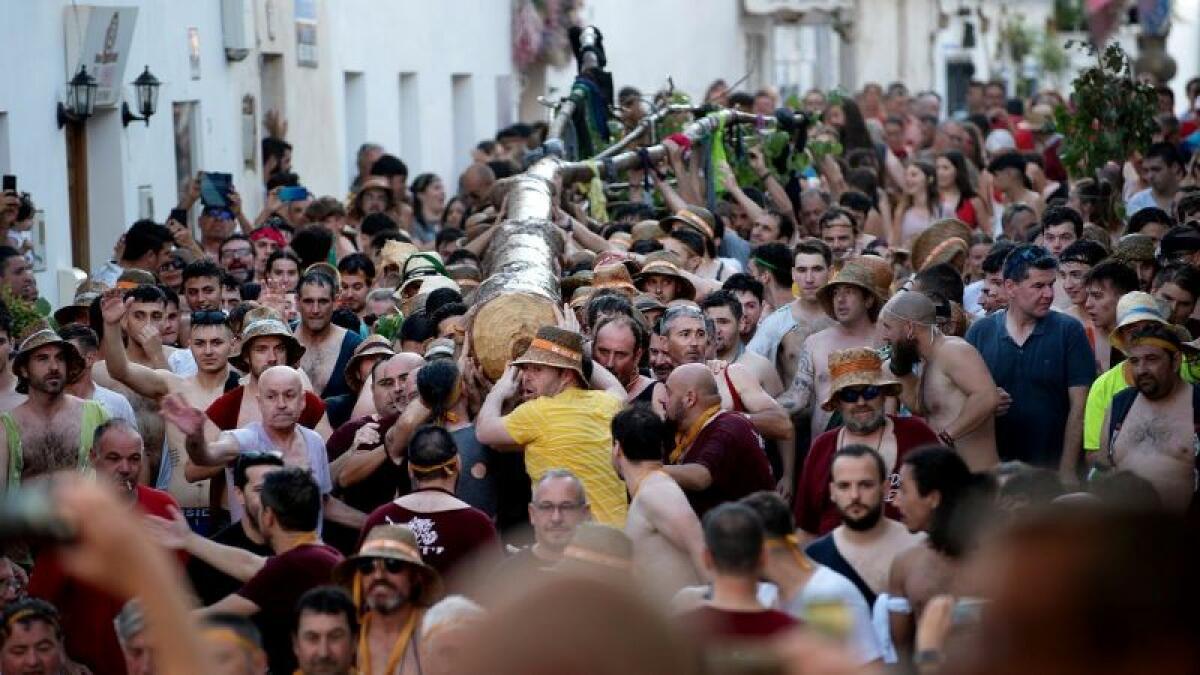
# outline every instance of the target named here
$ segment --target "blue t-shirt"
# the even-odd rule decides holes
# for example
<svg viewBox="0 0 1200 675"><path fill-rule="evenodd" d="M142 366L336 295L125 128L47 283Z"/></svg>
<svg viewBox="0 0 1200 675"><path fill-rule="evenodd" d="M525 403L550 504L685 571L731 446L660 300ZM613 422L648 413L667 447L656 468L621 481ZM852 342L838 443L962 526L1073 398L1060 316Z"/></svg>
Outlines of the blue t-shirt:
<svg viewBox="0 0 1200 675"><path fill-rule="evenodd" d="M1003 310L976 321L968 331L965 339L980 352L995 382L1011 396L1012 403L1007 414L995 418L997 447L1001 460L1020 460L1039 467L1057 468L1061 459L1064 431L1070 407L1068 389L1077 386L1089 386L1096 376L1094 356L1081 323L1072 317L1054 310L1038 321L1024 345L1018 346L1008 334L1005 322L1007 311Z"/></svg>

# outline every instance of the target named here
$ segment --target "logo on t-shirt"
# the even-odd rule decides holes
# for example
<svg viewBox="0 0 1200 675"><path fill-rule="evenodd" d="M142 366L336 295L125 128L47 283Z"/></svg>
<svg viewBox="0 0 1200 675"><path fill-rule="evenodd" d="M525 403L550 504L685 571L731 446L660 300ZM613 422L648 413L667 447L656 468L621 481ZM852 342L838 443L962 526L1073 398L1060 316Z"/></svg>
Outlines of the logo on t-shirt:
<svg viewBox="0 0 1200 675"><path fill-rule="evenodd" d="M444 552L444 547L437 545L439 537L433 520L419 517L415 517L406 523L395 523L388 518L389 524L397 524L406 525L414 534L423 557L432 554L440 554Z"/></svg>

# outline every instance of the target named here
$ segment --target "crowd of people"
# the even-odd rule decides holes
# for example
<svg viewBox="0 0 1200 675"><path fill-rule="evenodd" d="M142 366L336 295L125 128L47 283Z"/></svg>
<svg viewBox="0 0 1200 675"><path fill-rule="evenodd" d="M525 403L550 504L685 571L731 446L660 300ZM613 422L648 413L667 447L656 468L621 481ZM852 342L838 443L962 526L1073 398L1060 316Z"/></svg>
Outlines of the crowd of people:
<svg viewBox="0 0 1200 675"><path fill-rule="evenodd" d="M1194 672L1200 584L1195 581L1200 401L1200 156L1193 144L1200 117L1200 78L1181 113L1164 87L1154 144L1087 177L1064 165L1052 111L1068 102L1057 91L1011 99L1003 82L971 83L964 113L947 116L939 94L868 84L859 93L807 92L807 168L782 170L753 135L724 159L707 157L682 134L667 136L665 159L629 169L601 207L594 191L562 186L547 217L563 240L555 321L516 341L507 367L489 372L476 353L482 341L514 342L475 319L506 215L506 193L546 141L546 124L517 124L480 143L456 184L420 173L376 144L362 145L348 198L313 195L291 168L291 148L277 117L262 144L264 185L265 208L248 214L235 188L214 199L198 175L166 222L135 221L67 306L45 308L22 239L25 195L4 193L0 212L0 482L7 488L0 512L0 673L291 673L316 674L873 672ZM704 102L768 116L781 104L772 91L738 92L716 81ZM616 117L632 125L645 97L626 87Z"/></svg>

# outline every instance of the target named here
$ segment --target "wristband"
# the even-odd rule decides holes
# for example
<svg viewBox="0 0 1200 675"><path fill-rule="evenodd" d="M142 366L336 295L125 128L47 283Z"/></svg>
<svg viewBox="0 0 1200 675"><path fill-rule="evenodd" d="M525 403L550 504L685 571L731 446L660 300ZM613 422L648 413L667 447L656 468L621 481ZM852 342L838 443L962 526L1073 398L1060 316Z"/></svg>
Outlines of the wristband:
<svg viewBox="0 0 1200 675"><path fill-rule="evenodd" d="M916 652L913 658L913 663L917 665L940 665L943 661L943 656L940 650L934 649L923 649Z"/></svg>
<svg viewBox="0 0 1200 675"><path fill-rule="evenodd" d="M765 183L770 177L771 175L769 171L768 172L764 172L764 173L757 176L760 181Z"/></svg>

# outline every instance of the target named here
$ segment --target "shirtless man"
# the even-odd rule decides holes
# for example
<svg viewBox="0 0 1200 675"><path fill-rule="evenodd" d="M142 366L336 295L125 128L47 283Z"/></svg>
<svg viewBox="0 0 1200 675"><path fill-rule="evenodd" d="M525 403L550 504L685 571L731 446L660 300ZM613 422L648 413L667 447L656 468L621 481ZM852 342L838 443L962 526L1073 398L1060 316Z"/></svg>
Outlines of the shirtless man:
<svg viewBox="0 0 1200 675"><path fill-rule="evenodd" d="M211 310L192 312L188 346L198 366L197 374L187 377L181 377L167 369L152 369L128 360L123 345L122 323L130 305L130 301L122 299L119 291L108 291L101 300L101 311L105 326L101 347L111 376L143 397L158 402L168 394L179 394L190 406L205 409L237 382L236 373L232 373L228 361L233 345L232 332L223 313ZM179 503L193 526L206 522L209 516L210 480L206 477L219 472L214 470L185 471L185 438L176 427L168 427L167 432L168 455L164 463L166 468L160 475L167 490Z"/></svg>
<svg viewBox="0 0 1200 675"><path fill-rule="evenodd" d="M755 428L766 438L785 440L793 438L793 430L785 410L764 391L756 376L743 365L716 361L707 363L716 376L722 409L745 413ZM694 363L704 363L713 329L702 311L691 305L670 307L659 324L667 353L674 367ZM661 405L664 401L658 400L655 405Z"/></svg>
<svg viewBox="0 0 1200 675"><path fill-rule="evenodd" d="M833 254L825 243L817 239L805 239L796 246L793 258L792 278L800 293L791 303L777 309L763 320L747 349L763 356L775 365L782 382L793 382L804 341L811 335L832 325L834 321L824 310L817 293L829 280Z"/></svg>
<svg viewBox="0 0 1200 675"><path fill-rule="evenodd" d="M1195 494L1195 451L1197 440L1194 424L1194 386L1183 381L1180 375L1183 347L1178 335L1166 325L1147 322L1133 330L1125 346L1134 386L1117 394L1107 410L1101 432L1101 457L1108 456L1116 468L1130 471L1148 481L1154 486L1167 510L1181 514L1187 512Z"/></svg>
<svg viewBox="0 0 1200 675"><path fill-rule="evenodd" d="M11 411L26 400L26 396L16 391L17 379L11 366L13 348L12 319L8 312L0 313L0 412L6 412Z"/></svg>
<svg viewBox="0 0 1200 675"><path fill-rule="evenodd" d="M811 437L815 438L827 429L832 416L819 405L813 404L828 400L831 382L828 364L829 356L833 351L859 346L872 346L876 339L875 322L882 304L887 284L880 283L883 279L876 269L883 259L862 256L848 260L835 278L820 289L818 297L827 315L833 318L835 324L806 338L801 352L796 374L789 388L777 400L790 412L794 413L812 410L810 426Z"/></svg>
<svg viewBox="0 0 1200 675"><path fill-rule="evenodd" d="M742 317L742 307L740 302L731 291L718 291L708 295L701 304L706 317L712 321L714 329L712 342L715 348L715 358L727 363L743 365L755 375L764 391L771 397L777 397L784 389L776 370L768 360L754 352L747 350L742 342L739 329Z"/></svg>
<svg viewBox="0 0 1200 675"><path fill-rule="evenodd" d="M944 444L957 450L972 471L981 472L995 467L999 462L995 439L994 415L1000 403L998 390L981 356L974 347L961 338L943 335L935 326L936 318L935 306L927 296L916 292L898 293L885 305L879 316L880 337L893 349L889 367L904 385L901 399L910 411L925 418ZM917 362L921 364L920 374L912 372Z"/></svg>
<svg viewBox="0 0 1200 675"><path fill-rule="evenodd" d="M886 482L887 473L883 458L872 448L862 445L848 445L837 451L833 458L829 492L843 522L834 530L810 543L804 551L814 560L849 578L862 592L869 606L874 606L877 595L886 591L889 572L894 558L921 541L921 536L909 532L903 524L885 516L883 512L886 492L892 488Z"/></svg>
<svg viewBox="0 0 1200 675"><path fill-rule="evenodd" d="M613 419L613 460L615 468L624 481L631 500L624 531L633 543L633 573L645 589L667 600L682 588L700 583L705 577L703 532L699 521L681 488L662 468L664 423L648 406L638 405L621 410Z"/></svg>
<svg viewBox="0 0 1200 675"><path fill-rule="evenodd" d="M651 402L656 380L641 374L638 367L649 344L650 334L647 328L634 318L622 315L601 320L595 328L593 346L593 356L596 361L612 372L622 384L628 393L627 402Z"/></svg>
<svg viewBox="0 0 1200 675"><path fill-rule="evenodd" d="M167 298L157 286L143 285L124 293L128 306L121 327L126 338L125 352L129 361L153 369L169 369L168 357L161 343L161 333L166 320ZM137 426L144 439L145 457L144 472L151 484L159 474L166 432L157 400L140 395L111 375L105 362L97 362L93 367L93 378L97 384L111 389L124 396L133 408L137 421Z"/></svg>
<svg viewBox="0 0 1200 675"><path fill-rule="evenodd" d="M280 453L286 466L299 466L311 472L323 494L324 518L354 528L361 527L366 515L350 508L331 495L333 480L324 440L314 431L299 423L305 407L305 383L296 370L287 366L274 366L264 370L259 377L256 401L260 411L258 420L242 428L222 432L213 440L207 440L205 431L209 421L202 410L189 404L181 394L169 394L162 401L163 416L184 435L186 453L197 465L209 467L226 467L227 474L232 471L229 467L240 453L252 451L271 451ZM235 521L242 516L241 508L232 508L231 513ZM225 477L230 483L231 473Z"/></svg>
<svg viewBox="0 0 1200 675"><path fill-rule="evenodd" d="M83 400L64 392L67 382L77 378L86 363L73 346L44 324L23 340L13 364L13 372L18 377L17 391L29 397L10 412L0 415L0 487L17 485L29 479L59 470L86 467L95 429L108 418L99 402Z"/></svg>
<svg viewBox="0 0 1200 675"><path fill-rule="evenodd" d="M298 367L308 373L314 388L323 400L350 392L344 378L345 365L362 338L357 334L331 323L332 315L336 307L335 300L338 294L333 281L325 272L315 271L304 274L298 288L298 298L301 321L295 338L306 348Z"/></svg>
<svg viewBox="0 0 1200 675"><path fill-rule="evenodd" d="M818 239L805 239L795 246L793 258L792 280L799 290L799 295L791 302L781 306L763 319L753 337L747 345L747 350L758 354L779 367L781 380L790 383L794 375L795 357L790 361L778 353L785 340L794 341L798 356L800 346L809 335L834 323L825 311L816 293L829 281L832 253L828 246Z"/></svg>
<svg viewBox="0 0 1200 675"><path fill-rule="evenodd" d="M890 630L894 644L903 661L913 648L915 630L926 604L937 595L950 594L962 600L971 593L970 579L960 574L975 543L978 527L970 512L992 498L983 488L984 483L972 474L957 453L947 448L922 449L905 457L901 473L901 484L897 503L909 532L925 532L929 536L924 542L896 556L891 567L888 584Z"/></svg>

